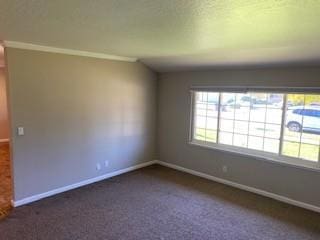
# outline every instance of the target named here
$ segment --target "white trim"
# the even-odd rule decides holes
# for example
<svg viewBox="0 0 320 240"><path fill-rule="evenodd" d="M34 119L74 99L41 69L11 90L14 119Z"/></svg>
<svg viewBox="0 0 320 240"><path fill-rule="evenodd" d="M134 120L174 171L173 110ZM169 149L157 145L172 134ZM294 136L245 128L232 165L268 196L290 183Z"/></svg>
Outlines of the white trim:
<svg viewBox="0 0 320 240"><path fill-rule="evenodd" d="M220 85L222 86L216 85L218 86L206 85L192 85L191 87L190 85L190 90L194 91L217 92L226 92L237 93L258 92L263 92L270 91L273 93L299 93L318 94L320 91L320 87L295 87L277 86L279 87L273 86L265 86L245 85L241 86L241 85L236 86Z"/></svg>
<svg viewBox="0 0 320 240"><path fill-rule="evenodd" d="M131 62L136 62L137 58L126 57L122 56L111 55L102 53L99 53L84 51L69 49L59 48L47 46L33 44L21 42L11 41L4 41L4 46L7 47L21 49L33 50L38 51L57 53L70 55L81 56L96 58L113 60Z"/></svg>
<svg viewBox="0 0 320 240"><path fill-rule="evenodd" d="M161 161L157 161L156 163L160 165L168 167L173 169L191 174L200 177L213 181L234 187L243 190L274 199L282 202L303 208L320 213L320 207L306 203L291 199L291 198L286 197L272 193L252 187L237 183L231 181L216 177L200 172L186 168L173 164Z"/></svg>
<svg viewBox="0 0 320 240"><path fill-rule="evenodd" d="M320 207L315 206L307 203L302 202L286 197L272 193L252 187L237 183L231 181L216 177L200 172L169 163L157 160L151 161L123 169L100 176L86 180L70 185L39 194L15 201L13 199L11 202L13 207L21 206L48 197L67 191L90 184L96 182L113 177L119 175L141 168L155 164L157 164L200 177L213 181L234 187L243 190L257 194L262 196L271 198L285 203L303 208L320 213Z"/></svg>
<svg viewBox="0 0 320 240"><path fill-rule="evenodd" d="M11 140L9 139L0 139L0 143L9 142Z"/></svg>
<svg viewBox="0 0 320 240"><path fill-rule="evenodd" d="M99 176L76 183L66 186L35 195L18 200L12 200L12 207L16 207L31 203L47 197L48 197L67 191L87 185L113 177L119 175L148 166L149 166L154 164L158 162L154 160L155 161L151 161L143 163L130 167L116 171Z"/></svg>

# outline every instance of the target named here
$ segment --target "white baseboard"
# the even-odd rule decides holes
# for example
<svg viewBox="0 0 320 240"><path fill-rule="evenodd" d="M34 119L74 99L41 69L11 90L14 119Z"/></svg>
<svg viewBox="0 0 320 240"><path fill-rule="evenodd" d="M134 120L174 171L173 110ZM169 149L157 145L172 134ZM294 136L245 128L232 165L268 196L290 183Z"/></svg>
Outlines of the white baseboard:
<svg viewBox="0 0 320 240"><path fill-rule="evenodd" d="M116 176L141 168L155 164L157 161L155 160L143 163L130 167L113 172L93 178L89 179L73 184L59 188L35 195L29 197L14 201L13 199L12 203L12 207L16 207L31 203L47 197L48 197L67 191L87 185L96 182Z"/></svg>
<svg viewBox="0 0 320 240"><path fill-rule="evenodd" d="M9 142L11 140L9 139L0 139L0 143Z"/></svg>
<svg viewBox="0 0 320 240"><path fill-rule="evenodd" d="M186 168L180 166L165 162L157 160L156 163L160 165L168 167L173 169L191 174L197 176L210 180L220 183L224 184L240 189L254 193L260 195L267 197L286 203L303 208L320 213L320 207L319 207L306 203L291 199L290 198L279 195L262 190L252 187L237 183L227 180L219 178L200 172Z"/></svg>
<svg viewBox="0 0 320 240"><path fill-rule="evenodd" d="M157 164L171 168L180 171L184 172L207 179L213 181L217 182L250 192L267 197L286 203L303 208L320 213L320 207L319 207L306 203L295 200L279 195L262 190L252 187L237 183L231 181L216 177L200 172L169 163L157 160L150 161L140 164L103 175L76 183L71 185L66 186L46 192L15 201L12 201L12 206L15 207L21 206L48 197L67 191L90 184L96 182L113 177L119 175L141 168L155 164Z"/></svg>

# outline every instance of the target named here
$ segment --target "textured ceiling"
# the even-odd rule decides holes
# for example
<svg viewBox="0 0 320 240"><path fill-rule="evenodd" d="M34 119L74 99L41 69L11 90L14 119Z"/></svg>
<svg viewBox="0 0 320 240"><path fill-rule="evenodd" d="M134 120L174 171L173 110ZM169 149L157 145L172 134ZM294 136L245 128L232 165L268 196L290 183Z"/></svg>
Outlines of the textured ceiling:
<svg viewBox="0 0 320 240"><path fill-rule="evenodd" d="M0 0L0 39L25 42L36 44L138 58L146 64L159 71L166 71L200 67L273 64L294 62L301 63L315 62L320 61L320 0L174 0L53 0Z"/></svg>

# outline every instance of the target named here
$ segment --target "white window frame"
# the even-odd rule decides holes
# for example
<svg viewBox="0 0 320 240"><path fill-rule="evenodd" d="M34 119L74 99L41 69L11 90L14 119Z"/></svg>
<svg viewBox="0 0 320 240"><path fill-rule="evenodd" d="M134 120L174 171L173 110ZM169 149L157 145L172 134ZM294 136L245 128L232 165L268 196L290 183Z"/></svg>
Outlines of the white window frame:
<svg viewBox="0 0 320 240"><path fill-rule="evenodd" d="M234 87L232 91L222 89L211 90L201 89L190 90L191 100L190 119L190 123L189 136L188 143L194 146L226 152L233 154L244 156L248 156L260 160L264 160L296 167L309 169L313 170L320 171L320 150L319 153L318 162L313 161L309 161L302 158L291 157L282 155L283 136L284 130L286 109L287 99L284 97L282 109L282 116L280 143L280 149L278 153L271 153L263 151L251 149L235 146L219 143L219 129L220 113L221 93L227 92L234 93L254 92L271 93L275 93L284 94L284 96L287 96L287 94L320 94L316 92L309 89L305 91L302 89L298 91L287 89L284 91L279 90L277 91L273 91L268 88L255 89L245 88L245 91L241 88L237 92ZM219 105L218 109L217 126L217 138L216 142L217 143L194 139L194 135L195 109L195 92L219 92Z"/></svg>

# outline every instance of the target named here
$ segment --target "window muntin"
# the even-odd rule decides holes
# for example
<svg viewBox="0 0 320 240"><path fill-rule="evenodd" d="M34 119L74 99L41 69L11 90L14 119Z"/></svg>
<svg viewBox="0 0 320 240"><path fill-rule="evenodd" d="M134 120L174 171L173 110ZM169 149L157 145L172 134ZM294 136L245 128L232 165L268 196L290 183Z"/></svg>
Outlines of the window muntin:
<svg viewBox="0 0 320 240"><path fill-rule="evenodd" d="M253 92L244 93L222 92L210 92L194 91L193 132L192 140L199 142L208 143L212 145L229 145L236 148L247 149L251 151L264 153L288 159L292 158L305 160L308 162L319 162L320 132L320 95L312 94L289 94L275 93Z"/></svg>

